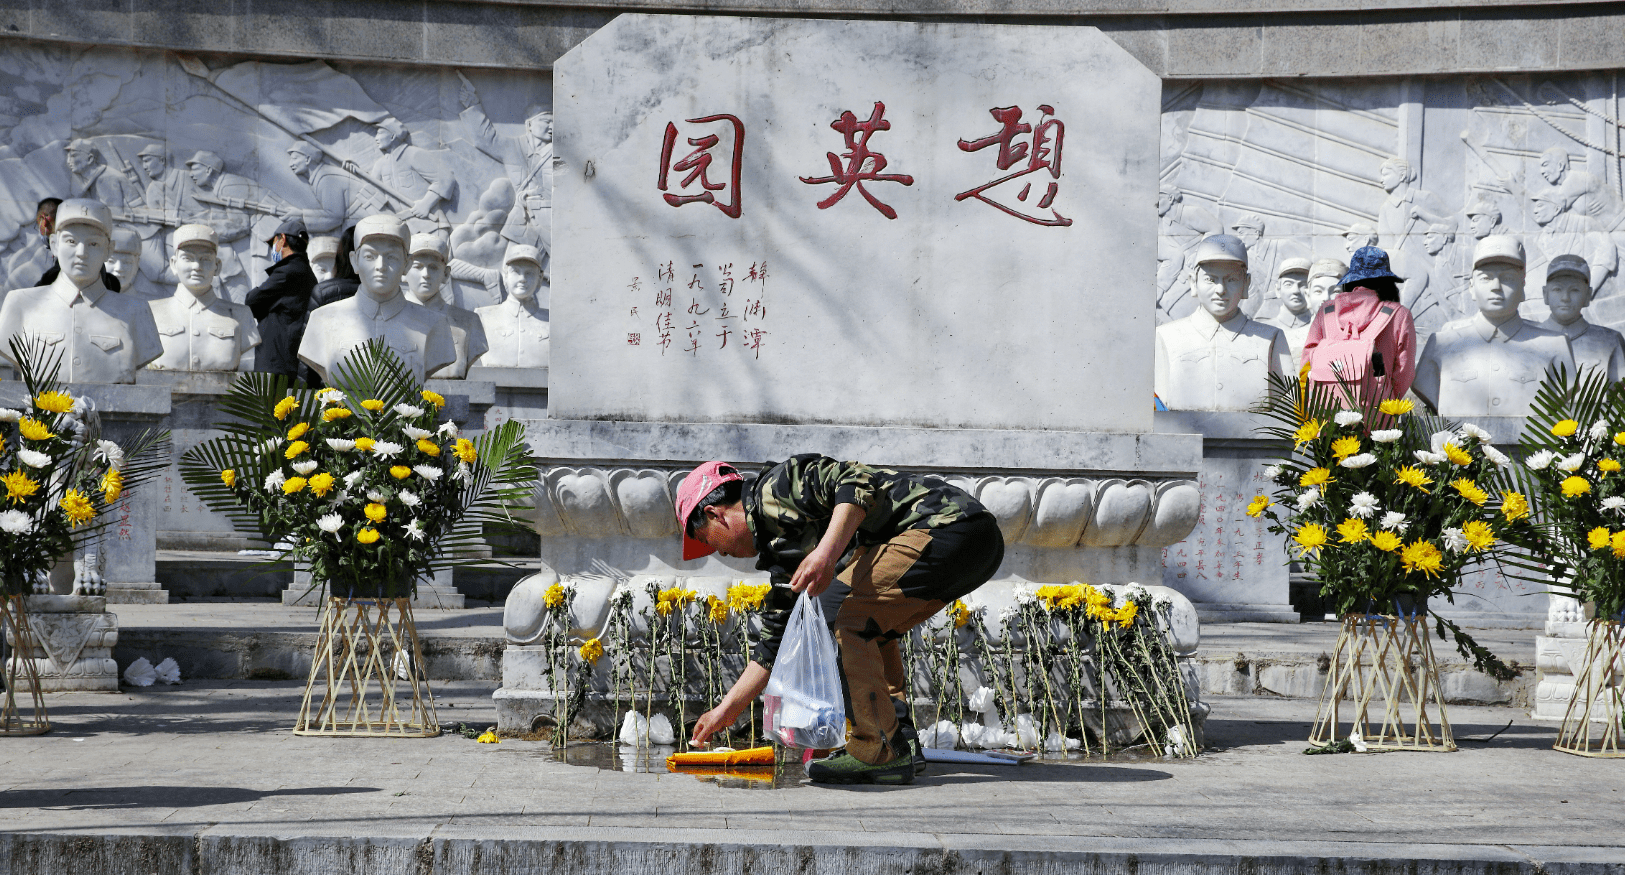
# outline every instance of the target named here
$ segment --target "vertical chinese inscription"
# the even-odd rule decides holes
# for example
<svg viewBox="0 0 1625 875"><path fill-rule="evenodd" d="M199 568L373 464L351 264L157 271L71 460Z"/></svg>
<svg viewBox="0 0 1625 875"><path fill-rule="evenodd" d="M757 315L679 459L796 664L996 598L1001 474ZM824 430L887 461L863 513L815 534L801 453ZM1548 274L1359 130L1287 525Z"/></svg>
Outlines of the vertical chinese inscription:
<svg viewBox="0 0 1625 875"><path fill-rule="evenodd" d="M769 272L767 260L746 262L690 263L683 271L689 278L680 280L675 259L657 263L653 287L646 287L641 276L634 276L626 286L630 301L627 312L632 322L625 334L626 346L645 346L644 335L653 319L653 346L657 346L662 357L672 350L696 358L706 351L737 348L749 351L753 359L758 359L769 332L765 325L768 310L765 292Z"/></svg>
<svg viewBox="0 0 1625 875"><path fill-rule="evenodd" d="M869 141L875 133L891 129L891 124L884 119L885 103L875 101L869 120L860 122L850 110L845 111L829 126L844 136L846 151L838 155L833 152L826 153L832 175L825 177L799 177L803 183L817 185L834 183L840 187L817 205L820 210L827 209L842 200L854 186L872 206L889 219L897 219L896 210L873 195L862 183L867 182L887 181L912 186L914 179L908 174L882 173L889 163L883 154L870 148Z"/></svg>
<svg viewBox="0 0 1625 875"><path fill-rule="evenodd" d="M1042 104L1038 108L1040 115L1036 126L1022 121L1023 110L1018 106L992 108L989 112L1001 127L996 133L978 139L958 141L958 148L965 152L975 152L997 145L998 151L995 162L999 171L1016 170L982 185L957 194L954 200L977 199L1013 216L1038 225L1064 227L1072 224L1072 219L1061 216L1052 206L1059 189L1064 131L1064 124L1054 116L1055 111L1050 105ZM1049 179L1034 175L1047 170ZM1034 181L1043 188L1034 191Z"/></svg>
<svg viewBox="0 0 1625 875"><path fill-rule="evenodd" d="M731 147L723 152L727 162L718 175L723 181L713 181L711 175L715 149L721 142L721 137L715 132L684 138L693 151L674 161L680 131L674 123L667 123L665 130L657 186L666 202L675 208L692 203L710 203L730 218L739 219L742 208L740 184L745 133L745 127L740 119L730 114L718 114L685 120L686 125L728 125L723 131L730 134ZM677 193L672 192L674 182Z"/></svg>

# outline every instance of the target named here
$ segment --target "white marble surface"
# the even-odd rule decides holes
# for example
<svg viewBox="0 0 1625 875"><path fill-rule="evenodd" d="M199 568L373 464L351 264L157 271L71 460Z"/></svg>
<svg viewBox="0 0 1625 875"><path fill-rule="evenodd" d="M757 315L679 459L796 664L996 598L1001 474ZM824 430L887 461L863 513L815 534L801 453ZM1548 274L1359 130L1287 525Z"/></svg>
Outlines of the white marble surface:
<svg viewBox="0 0 1625 875"><path fill-rule="evenodd" d="M1093 28L1062 28L624 15L572 50L554 69L561 166L555 174L554 349L550 403L554 417L1144 431L1150 425L1151 300L1141 293L1153 280L1158 80ZM1028 153L999 169L1000 147L968 148L1002 129L990 110L1018 106L1035 132L1052 116L1065 126L1045 128L1044 157L1057 164L984 191L986 198L1054 224L1036 224L976 198L978 188L1031 166L1034 132L1014 136ZM859 180L833 203L852 167L860 163L833 124L849 111L854 125L865 125L882 106L889 129L854 134L873 156L862 168L912 179ZM665 174L660 173L668 123L674 132ZM706 177L690 179L706 157ZM671 206L667 199L710 198Z"/></svg>

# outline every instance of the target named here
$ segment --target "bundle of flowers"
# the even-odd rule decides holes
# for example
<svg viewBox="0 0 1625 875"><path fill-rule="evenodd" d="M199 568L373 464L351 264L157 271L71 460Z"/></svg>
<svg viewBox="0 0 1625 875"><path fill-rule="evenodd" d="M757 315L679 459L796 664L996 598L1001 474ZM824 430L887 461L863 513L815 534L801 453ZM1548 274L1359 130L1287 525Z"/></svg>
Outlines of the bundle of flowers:
<svg viewBox="0 0 1625 875"><path fill-rule="evenodd" d="M257 373L241 375L220 404L228 419L217 426L225 433L184 454L181 477L205 503L269 542L288 545L286 556L310 563L314 586L328 586L331 596L396 599L414 594L418 578L482 546L486 528L523 530L515 512L531 499L536 471L526 458L522 425L510 421L473 439L462 437L456 424L443 416L444 398L421 387L383 344L376 340L356 350L333 371L333 386L316 391L290 388L285 379Z"/></svg>
<svg viewBox="0 0 1625 875"><path fill-rule="evenodd" d="M1530 481L1536 496L1536 515L1543 525L1542 537L1531 543L1536 551L1531 567L1548 573L1554 586L1569 591L1582 602L1595 602L1597 617L1620 618L1625 609L1625 465L1625 385L1608 381L1605 374L1594 372L1572 376L1565 370L1549 372L1533 404L1520 445L1524 453L1524 477Z"/></svg>
<svg viewBox="0 0 1625 875"><path fill-rule="evenodd" d="M103 438L93 405L84 396L72 396L57 379L61 355L48 353L42 343L12 339L12 358L19 363L25 395L18 407L0 407L0 597L49 592L48 574L59 559L92 542L111 519L106 512L126 493L154 475L168 457L168 433L148 431L126 446ZM99 584L94 574L80 582L83 592Z"/></svg>

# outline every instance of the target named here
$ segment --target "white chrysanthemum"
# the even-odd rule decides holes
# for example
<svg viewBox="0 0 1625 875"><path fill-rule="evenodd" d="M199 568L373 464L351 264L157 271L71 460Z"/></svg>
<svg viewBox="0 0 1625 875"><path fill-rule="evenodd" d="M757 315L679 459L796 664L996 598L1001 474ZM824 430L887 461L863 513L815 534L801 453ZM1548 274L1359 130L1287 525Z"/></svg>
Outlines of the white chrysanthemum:
<svg viewBox="0 0 1625 875"><path fill-rule="evenodd" d="M307 460L295 463L291 466L299 475L304 476L309 474L318 467L318 462L311 460Z"/></svg>
<svg viewBox="0 0 1625 875"><path fill-rule="evenodd" d="M317 521L318 527L324 532L331 534L337 533L342 527L344 523L343 517L335 512L321 517Z"/></svg>
<svg viewBox="0 0 1625 875"><path fill-rule="evenodd" d="M338 452L348 452L355 448L355 441L347 439L337 438L329 438L325 441L330 448Z"/></svg>
<svg viewBox="0 0 1625 875"><path fill-rule="evenodd" d="M402 452L404 448L402 445L393 442L385 441L376 441L372 448L372 452L380 458L388 459Z"/></svg>
<svg viewBox="0 0 1625 875"><path fill-rule="evenodd" d="M1511 459L1505 454L1498 450L1488 443L1484 443L1480 448L1486 457L1490 462L1498 467L1508 467L1511 463Z"/></svg>
<svg viewBox="0 0 1625 875"><path fill-rule="evenodd" d="M1374 430L1370 436L1373 441L1380 443L1391 443L1400 439L1403 435L1403 429Z"/></svg>
<svg viewBox="0 0 1625 875"><path fill-rule="evenodd" d="M1570 473L1576 471L1586 463L1586 455L1582 452L1572 454L1557 461L1556 466L1559 470Z"/></svg>
<svg viewBox="0 0 1625 875"><path fill-rule="evenodd" d="M442 468L425 464L414 466L413 470L421 477L431 482L438 480L443 474Z"/></svg>
<svg viewBox="0 0 1625 875"><path fill-rule="evenodd" d="M397 496L401 503L405 506L411 508L419 506L422 500L417 494L409 490L401 490Z"/></svg>
<svg viewBox="0 0 1625 875"><path fill-rule="evenodd" d="M1354 411L1344 410L1339 412L1335 415L1334 420L1338 426L1345 427L1349 427L1357 424L1361 422L1363 417L1361 413Z"/></svg>
<svg viewBox="0 0 1625 875"><path fill-rule="evenodd" d="M425 534L421 521L417 519L412 519L405 529L407 535L418 541L424 540Z"/></svg>
<svg viewBox="0 0 1625 875"><path fill-rule="evenodd" d="M1281 476L1283 469L1282 465L1269 465L1265 470L1265 475L1270 481L1275 481Z"/></svg>
<svg viewBox="0 0 1625 875"><path fill-rule="evenodd" d="M259 454L269 453L277 449L283 444L284 440L282 437L274 437L269 439L260 445L257 451Z"/></svg>
<svg viewBox="0 0 1625 875"><path fill-rule="evenodd" d="M439 426L438 430L444 437L453 437L457 435L459 431L458 427L455 422L448 420Z"/></svg>
<svg viewBox="0 0 1625 875"><path fill-rule="evenodd" d="M1442 453L1425 450L1416 450L1414 453L1415 458L1424 465L1436 465L1443 464L1448 458Z"/></svg>
<svg viewBox="0 0 1625 875"><path fill-rule="evenodd" d="M106 465L113 470L122 470L126 460L124 450L117 444L108 440L98 440L94 458L99 462Z"/></svg>
<svg viewBox="0 0 1625 875"><path fill-rule="evenodd" d="M1396 533L1403 533L1408 527L1409 523L1405 514L1395 511L1391 511L1384 514L1379 524L1380 529L1392 531Z"/></svg>
<svg viewBox="0 0 1625 875"><path fill-rule="evenodd" d="M1299 495L1296 501L1297 506L1300 511L1307 510L1319 504L1321 498L1320 489L1311 487Z"/></svg>
<svg viewBox="0 0 1625 875"><path fill-rule="evenodd" d="M281 489L287 478L285 474L279 469L268 475L264 482L264 487L267 492L275 493Z"/></svg>
<svg viewBox="0 0 1625 875"><path fill-rule="evenodd" d="M329 387L321 390L317 393L319 400L326 405L336 405L343 401L345 396L343 392L334 388Z"/></svg>
<svg viewBox="0 0 1625 875"><path fill-rule="evenodd" d="M1625 497L1617 496L1613 496L1603 499L1600 506L1605 510L1618 512L1625 508Z"/></svg>
<svg viewBox="0 0 1625 875"><path fill-rule="evenodd" d="M45 453L27 449L19 449L17 452L18 459L24 464L30 467L37 468L42 468L52 463L51 457Z"/></svg>
<svg viewBox="0 0 1625 875"><path fill-rule="evenodd" d="M465 483L472 483L474 474L471 466L463 462L459 462L456 468L453 477Z"/></svg>
<svg viewBox="0 0 1625 875"><path fill-rule="evenodd" d="M386 501L387 497L383 492L377 489L371 489L366 492L366 496L369 502L376 503L382 503Z"/></svg>
<svg viewBox="0 0 1625 875"><path fill-rule="evenodd" d="M8 422L15 423L20 421L23 417L22 411L6 408L0 408L0 422Z"/></svg>
<svg viewBox="0 0 1625 875"><path fill-rule="evenodd" d="M93 406L88 397L89 396L75 396L69 412L72 416L81 418L85 416Z"/></svg>
<svg viewBox="0 0 1625 875"><path fill-rule="evenodd" d="M1557 457L1554 452L1547 450L1543 450L1529 456L1526 460L1526 466L1532 470L1543 470L1553 462Z"/></svg>
<svg viewBox="0 0 1625 875"><path fill-rule="evenodd" d="M1608 437L1611 433L1611 429L1607 421L1600 419L1590 427L1588 434L1592 441L1600 441Z"/></svg>
<svg viewBox="0 0 1625 875"><path fill-rule="evenodd" d="M1360 492L1353 496L1350 503L1350 515L1364 519L1370 518L1377 509L1379 503L1377 497L1368 492Z"/></svg>
<svg viewBox="0 0 1625 875"><path fill-rule="evenodd" d="M431 431L415 427L415 426L408 425L403 427L403 432L413 441L423 440L433 436L435 433Z"/></svg>
<svg viewBox="0 0 1625 875"><path fill-rule="evenodd" d="M358 471L353 471L344 475L343 480L346 488L352 488L362 477L364 472Z"/></svg>
<svg viewBox="0 0 1625 875"><path fill-rule="evenodd" d="M1446 444L1453 444L1459 447L1463 443L1462 436L1453 431L1446 430L1433 433L1430 439L1430 448L1433 453L1443 456L1443 449Z"/></svg>
<svg viewBox="0 0 1625 875"><path fill-rule="evenodd" d="M1446 549L1456 553L1467 549L1468 543L1461 528L1445 528L1442 533L1442 540Z"/></svg>
<svg viewBox="0 0 1625 875"><path fill-rule="evenodd" d="M1014 588L1013 595L1018 605L1028 605L1033 604L1037 601L1036 588L1030 584L1021 584Z"/></svg>
<svg viewBox="0 0 1625 875"><path fill-rule="evenodd" d="M15 510L7 510L0 513L0 529L10 534L16 535L28 533L34 528L34 520L29 514Z"/></svg>
<svg viewBox="0 0 1625 875"><path fill-rule="evenodd" d="M402 417L415 418L422 416L424 412L424 408L403 403L395 405L393 409Z"/></svg>
<svg viewBox="0 0 1625 875"><path fill-rule="evenodd" d="M1339 464L1343 467L1353 469L1363 468L1373 464L1376 460L1376 456L1371 453L1362 453L1343 459Z"/></svg>
<svg viewBox="0 0 1625 875"><path fill-rule="evenodd" d="M1484 429L1472 423L1465 423L1460 426L1461 433L1473 437L1486 444L1492 442L1492 435Z"/></svg>

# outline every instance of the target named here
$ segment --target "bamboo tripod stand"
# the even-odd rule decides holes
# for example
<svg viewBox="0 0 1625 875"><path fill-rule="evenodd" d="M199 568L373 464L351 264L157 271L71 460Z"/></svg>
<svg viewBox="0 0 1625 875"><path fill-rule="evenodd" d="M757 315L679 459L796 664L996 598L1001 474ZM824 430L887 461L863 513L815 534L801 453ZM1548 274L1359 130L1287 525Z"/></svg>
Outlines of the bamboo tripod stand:
<svg viewBox="0 0 1625 875"><path fill-rule="evenodd" d="M1554 749L1581 756L1614 758L1625 757L1621 744L1622 724L1625 720L1625 689L1621 685L1625 680L1625 629L1620 622L1594 619L1589 624L1587 646L1582 666L1576 667L1576 681ZM1598 734L1594 739L1593 732L1599 723Z"/></svg>
<svg viewBox="0 0 1625 875"><path fill-rule="evenodd" d="M419 676L423 656L407 598L355 599L329 597L324 607L313 660L295 728L294 735L341 737L432 737L441 734L427 679ZM397 690L397 683L404 681L408 690ZM397 694L409 690L409 701ZM316 692L318 684L323 688L319 698Z"/></svg>
<svg viewBox="0 0 1625 875"><path fill-rule="evenodd" d="M0 703L0 736L38 735L50 731L50 725L33 656L34 638L28 622L25 604L26 595L0 596L0 675L3 679L4 689ZM18 692L25 692L31 699L32 717L23 716L27 706L19 701Z"/></svg>
<svg viewBox="0 0 1625 875"><path fill-rule="evenodd" d="M1456 751L1444 704L1435 661L1427 632L1425 613L1399 616L1349 614L1344 617L1309 742L1321 746L1347 737L1350 731L1358 731L1369 750ZM1379 730L1373 735L1367 710L1374 700L1380 700L1384 712ZM1346 730L1341 716L1344 704L1353 706ZM1438 713L1437 727L1429 718L1430 704Z"/></svg>

